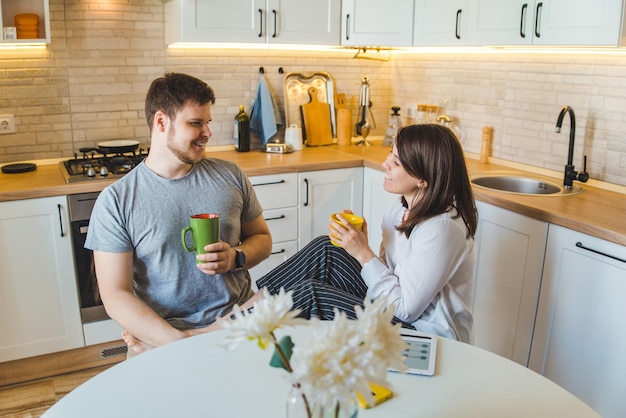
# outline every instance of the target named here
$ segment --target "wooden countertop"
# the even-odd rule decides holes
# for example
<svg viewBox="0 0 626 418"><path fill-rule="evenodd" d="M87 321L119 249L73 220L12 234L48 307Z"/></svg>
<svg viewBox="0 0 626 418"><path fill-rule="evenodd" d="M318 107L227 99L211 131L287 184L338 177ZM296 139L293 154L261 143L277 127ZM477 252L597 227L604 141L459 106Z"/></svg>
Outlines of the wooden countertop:
<svg viewBox="0 0 626 418"><path fill-rule="evenodd" d="M475 187L474 192L476 199L538 219L565 227L622 245L626 245L626 195L581 183L584 192L571 196L531 196L497 192ZM225 159L236 163L250 176L365 166L371 168L382 170L381 164L391 149L376 144L369 147L332 145L323 147L309 148L288 154L269 154L256 151L241 153L234 151L207 152L208 157ZM0 172L0 201L6 201L100 191L115 180L99 180L66 184L62 176L57 163L39 165L36 171L19 174L5 174ZM467 158L468 173L478 172L499 171L530 173L499 164L481 164L475 159ZM563 179L553 178L559 184Z"/></svg>

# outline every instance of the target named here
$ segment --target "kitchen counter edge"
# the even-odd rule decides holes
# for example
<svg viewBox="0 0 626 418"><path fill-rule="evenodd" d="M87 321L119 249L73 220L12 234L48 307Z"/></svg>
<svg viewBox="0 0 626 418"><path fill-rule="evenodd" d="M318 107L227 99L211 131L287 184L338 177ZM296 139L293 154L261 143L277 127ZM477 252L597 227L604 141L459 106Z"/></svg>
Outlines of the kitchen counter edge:
<svg viewBox="0 0 626 418"><path fill-rule="evenodd" d="M473 188L476 200L491 204L540 220L558 225L622 245L626 245L626 219L623 215L626 211L626 195L616 192L602 189L584 184L584 192L574 196L530 196L496 192L477 187ZM224 159L238 164L248 176L253 176L357 167L365 167L383 171L382 162L391 149L376 144L369 147L330 145L332 146L306 148L302 151L285 154L269 154L256 151L241 153L234 151L207 152L207 157ZM8 174L0 173L0 202L101 191L116 180L98 180L65 184L57 162L49 165L41 165L33 172L18 174ZM512 168L498 164L480 164L475 158L466 158L468 172L510 171L533 174L532 172Z"/></svg>

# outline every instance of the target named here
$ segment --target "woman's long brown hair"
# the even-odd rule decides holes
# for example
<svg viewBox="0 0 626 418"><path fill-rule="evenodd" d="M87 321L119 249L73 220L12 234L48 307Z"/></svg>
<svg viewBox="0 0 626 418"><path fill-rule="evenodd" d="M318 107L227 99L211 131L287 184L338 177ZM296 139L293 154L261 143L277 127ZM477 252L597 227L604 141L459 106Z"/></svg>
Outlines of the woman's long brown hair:
<svg viewBox="0 0 626 418"><path fill-rule="evenodd" d="M408 237L416 225L423 221L450 210L451 206L455 207L467 228L467 237L474 237L476 231L478 217L468 175L462 148L459 141L451 130L441 125L435 124L421 124L404 127L399 131L395 144L400 162L405 170L412 176L426 181L427 185L418 194L419 202L407 202L402 198L403 203L408 209L407 218L396 228Z"/></svg>

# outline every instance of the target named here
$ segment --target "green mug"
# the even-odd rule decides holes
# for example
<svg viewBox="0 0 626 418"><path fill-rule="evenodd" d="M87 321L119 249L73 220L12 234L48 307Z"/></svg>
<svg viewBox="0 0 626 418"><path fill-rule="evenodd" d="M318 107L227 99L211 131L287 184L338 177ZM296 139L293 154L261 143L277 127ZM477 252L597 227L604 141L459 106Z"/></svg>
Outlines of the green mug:
<svg viewBox="0 0 626 418"><path fill-rule="evenodd" d="M206 245L218 242L220 235L220 220L218 214L198 214L190 216L190 225L182 229L181 236L182 245L186 251L190 252L195 251L196 255L207 253L204 249ZM193 246L188 246L187 239L187 232L191 231ZM196 260L196 263L202 263L202 261Z"/></svg>

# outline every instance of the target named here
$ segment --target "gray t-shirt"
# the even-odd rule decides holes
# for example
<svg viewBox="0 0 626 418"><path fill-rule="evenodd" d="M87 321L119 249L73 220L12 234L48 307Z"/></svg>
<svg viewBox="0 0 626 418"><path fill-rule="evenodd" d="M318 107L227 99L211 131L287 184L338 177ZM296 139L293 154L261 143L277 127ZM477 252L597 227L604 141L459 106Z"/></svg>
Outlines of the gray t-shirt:
<svg viewBox="0 0 626 418"><path fill-rule="evenodd" d="M196 165L182 178L171 180L160 177L142 163L118 181L104 189L97 200L91 216L85 247L92 250L107 252L123 252L134 251L134 293L177 329L183 330L207 325L230 311L235 303L241 304L253 295L250 277L246 270L232 271L224 274L206 275L196 268L195 252L187 252L181 245L181 230L188 225L190 216L201 213L215 213L220 215L220 239L234 247L241 242L241 222L250 222L262 213L262 208L248 179L236 164L216 159L205 159Z"/></svg>

